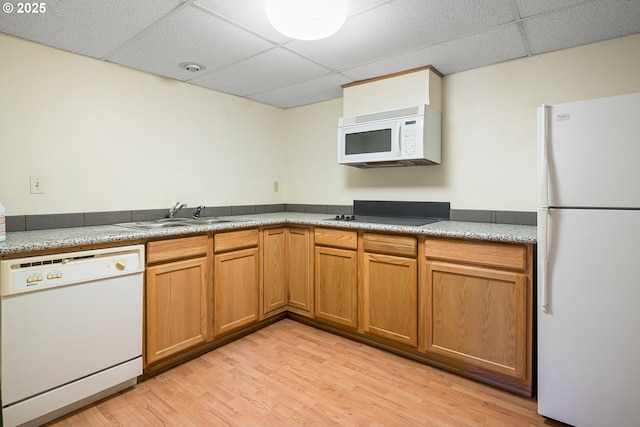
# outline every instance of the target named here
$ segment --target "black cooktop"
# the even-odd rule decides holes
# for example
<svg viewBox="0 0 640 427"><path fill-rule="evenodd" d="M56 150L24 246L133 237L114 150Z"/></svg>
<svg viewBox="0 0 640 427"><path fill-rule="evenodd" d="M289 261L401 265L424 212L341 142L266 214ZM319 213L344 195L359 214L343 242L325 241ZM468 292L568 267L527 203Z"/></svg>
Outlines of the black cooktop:
<svg viewBox="0 0 640 427"><path fill-rule="evenodd" d="M381 224L415 226L420 226L444 220L448 220L450 216L450 202L418 202L396 201L370 201L354 200L353 215L338 215L328 220Z"/></svg>
<svg viewBox="0 0 640 427"><path fill-rule="evenodd" d="M342 222L373 223L376 224L400 225L409 226L420 226L440 221L443 218L424 218L396 217L374 216L339 215L335 217L327 219Z"/></svg>

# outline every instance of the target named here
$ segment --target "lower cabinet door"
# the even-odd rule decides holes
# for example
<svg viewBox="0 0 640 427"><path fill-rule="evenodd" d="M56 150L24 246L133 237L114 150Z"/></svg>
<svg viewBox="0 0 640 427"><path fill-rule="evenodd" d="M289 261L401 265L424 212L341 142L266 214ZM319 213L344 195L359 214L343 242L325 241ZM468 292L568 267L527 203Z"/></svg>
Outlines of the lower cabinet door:
<svg viewBox="0 0 640 427"><path fill-rule="evenodd" d="M263 314L277 313L283 311L287 304L287 265L286 261L287 245L287 228L276 228L274 229L268 229L263 232L263 254L262 258L263 266Z"/></svg>
<svg viewBox="0 0 640 427"><path fill-rule="evenodd" d="M288 239L287 244L288 275L287 279L288 287L288 305L293 308L313 315L313 272L311 237L311 232L309 228L290 227L287 235Z"/></svg>
<svg viewBox="0 0 640 427"><path fill-rule="evenodd" d="M524 274L477 267L436 262L427 262L426 287L428 303L426 309L427 324L425 337L426 351L463 362L469 366L475 366L520 380L525 380L527 375L528 336L527 332L528 280Z"/></svg>
<svg viewBox="0 0 640 427"><path fill-rule="evenodd" d="M315 247L315 314L317 318L324 319L347 327L357 328L357 251L324 247Z"/></svg>
<svg viewBox="0 0 640 427"><path fill-rule="evenodd" d="M207 257L203 257L154 266L147 267L146 290L146 364L151 364L181 351L206 342L210 329L207 310L207 302L210 297L207 287Z"/></svg>
<svg viewBox="0 0 640 427"><path fill-rule="evenodd" d="M214 255L214 335L220 335L234 330L241 327L259 321L259 258L258 247Z"/></svg>
<svg viewBox="0 0 640 427"><path fill-rule="evenodd" d="M379 336L412 346L417 348L417 302L417 260L409 258L377 254L364 253L363 289L364 313L363 312L364 332Z"/></svg>

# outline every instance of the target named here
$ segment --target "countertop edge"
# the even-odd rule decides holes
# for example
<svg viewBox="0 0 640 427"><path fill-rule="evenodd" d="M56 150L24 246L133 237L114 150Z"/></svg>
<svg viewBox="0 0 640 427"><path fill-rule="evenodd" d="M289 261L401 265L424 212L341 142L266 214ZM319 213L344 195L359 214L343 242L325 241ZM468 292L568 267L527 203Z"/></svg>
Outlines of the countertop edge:
<svg viewBox="0 0 640 427"><path fill-rule="evenodd" d="M340 222L327 218L328 214L313 214L290 212L277 213L229 216L219 218L235 221L210 225L196 225L149 230L141 230L111 225L14 232L7 233L7 240L0 243L0 256L20 254L28 256L30 252L48 251L82 246L97 245L162 238L185 236L199 233L229 231L242 228L290 224L308 225L349 229L412 234L439 237L526 244L536 244L536 226L454 221L445 220L419 227L361 223Z"/></svg>

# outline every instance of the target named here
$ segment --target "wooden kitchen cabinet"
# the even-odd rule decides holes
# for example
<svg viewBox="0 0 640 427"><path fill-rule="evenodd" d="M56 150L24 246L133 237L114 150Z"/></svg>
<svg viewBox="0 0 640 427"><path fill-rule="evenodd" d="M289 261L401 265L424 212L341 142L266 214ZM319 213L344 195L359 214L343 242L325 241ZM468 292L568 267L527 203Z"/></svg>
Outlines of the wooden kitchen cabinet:
<svg viewBox="0 0 640 427"><path fill-rule="evenodd" d="M287 271L288 267L287 262L287 227L280 227L273 229L267 229L263 231L263 315L270 315L278 313L284 310L287 304Z"/></svg>
<svg viewBox="0 0 640 427"><path fill-rule="evenodd" d="M478 369L493 372L521 383L530 389L532 382L532 245L463 241L448 239L427 239L425 245L426 256L423 306L422 339L421 348L429 354L449 360L459 369L473 371Z"/></svg>
<svg viewBox="0 0 640 427"><path fill-rule="evenodd" d="M170 240L149 242L147 246L147 255L145 313L145 366L165 359L177 353L205 343L213 339L212 318L212 294L211 269L209 249L209 237L204 235Z"/></svg>
<svg viewBox="0 0 640 427"><path fill-rule="evenodd" d="M267 316L274 315L287 309L302 315L313 316L313 283L312 276L313 266L311 254L311 232L309 228L301 227L280 227L272 229L266 229L263 233L263 314Z"/></svg>
<svg viewBox="0 0 640 427"><path fill-rule="evenodd" d="M307 316L313 316L314 300L314 289L313 274L314 268L313 259L312 236L310 228L298 227L288 227L287 242L288 275L287 279L288 299L287 304L290 311Z"/></svg>
<svg viewBox="0 0 640 427"><path fill-rule="evenodd" d="M316 228L314 233L315 245L314 254L315 272L314 276L315 298L315 318L323 319L346 327L357 328L357 273L358 269L357 238L357 232L332 229Z"/></svg>
<svg viewBox="0 0 640 427"><path fill-rule="evenodd" d="M418 301L417 250L417 238L412 236L401 236L365 233L363 239L364 252L363 257L362 291L363 307L363 331L368 334L375 335L417 348Z"/></svg>
<svg viewBox="0 0 640 427"><path fill-rule="evenodd" d="M215 234L214 239L214 336L221 335L258 321L259 317L260 264L259 241L259 231L255 229Z"/></svg>

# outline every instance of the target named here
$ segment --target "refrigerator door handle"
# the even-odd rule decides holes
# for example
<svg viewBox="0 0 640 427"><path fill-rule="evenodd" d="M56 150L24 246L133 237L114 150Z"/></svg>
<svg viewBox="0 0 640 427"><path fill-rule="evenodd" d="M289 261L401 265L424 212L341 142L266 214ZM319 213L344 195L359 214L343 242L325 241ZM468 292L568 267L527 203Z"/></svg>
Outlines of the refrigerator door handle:
<svg viewBox="0 0 640 427"><path fill-rule="evenodd" d="M548 270L549 248L548 243L548 227L549 211L545 208L541 208L538 212L537 224L538 230L537 244L538 246L538 271L537 284L540 289L540 301L543 313L549 313L550 311L548 293L548 282L547 278Z"/></svg>
<svg viewBox="0 0 640 427"><path fill-rule="evenodd" d="M548 195L548 176L549 172L548 151L548 116L549 106L543 105L537 110L538 118L538 129L537 133L538 137L538 207L542 208L546 208L549 206Z"/></svg>

